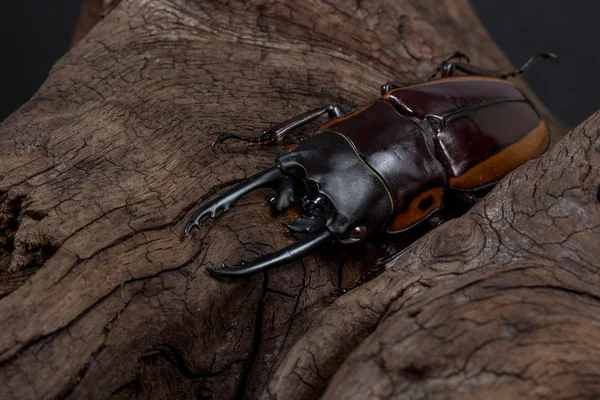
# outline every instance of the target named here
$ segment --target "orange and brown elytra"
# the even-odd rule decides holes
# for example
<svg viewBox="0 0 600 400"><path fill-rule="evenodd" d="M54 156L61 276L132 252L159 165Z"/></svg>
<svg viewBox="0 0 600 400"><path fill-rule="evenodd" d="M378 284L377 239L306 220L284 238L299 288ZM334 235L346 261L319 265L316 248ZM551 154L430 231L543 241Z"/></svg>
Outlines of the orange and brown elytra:
<svg viewBox="0 0 600 400"><path fill-rule="evenodd" d="M275 188L279 194L271 200L279 211L300 206L301 214L287 226L290 231L306 233L305 237L288 247L234 267L224 266L208 269L212 275L236 277L249 276L303 258L321 246L335 240L345 243L354 243L381 232L410 234L410 230L418 224L452 215L447 199L462 199L463 206L469 207L500 179L525 162L540 155L548 146L548 128L528 98L506 78L523 73L537 60L557 61L555 54L543 53L531 58L523 67L508 73L500 74L469 64L467 56L457 51L445 58L432 74L417 84L401 86L390 82L382 86L382 98L345 115L337 106L325 106L305 113L265 130L259 138L227 133L220 135L212 146L213 150L228 138L259 144L275 144L289 132L327 114L330 119L297 145L289 146L276 160L275 166L248 179L199 208L189 220L185 229L186 236L207 217L214 218L233 207L241 197L253 190L264 187ZM454 59L466 59L466 63Z"/></svg>

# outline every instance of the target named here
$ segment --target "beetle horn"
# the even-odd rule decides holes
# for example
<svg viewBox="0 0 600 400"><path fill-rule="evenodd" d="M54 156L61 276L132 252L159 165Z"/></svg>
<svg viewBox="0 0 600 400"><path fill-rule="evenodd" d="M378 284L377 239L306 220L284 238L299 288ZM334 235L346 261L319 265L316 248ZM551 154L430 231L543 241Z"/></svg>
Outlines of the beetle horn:
<svg viewBox="0 0 600 400"><path fill-rule="evenodd" d="M214 219L222 212L226 212L235 205L235 203L245 195L252 191L260 188L274 186L285 176L278 167L274 167L255 175L240 183L227 192L221 195L199 208L190 218L185 228L186 237L194 227L199 228L203 218L209 216Z"/></svg>
<svg viewBox="0 0 600 400"><path fill-rule="evenodd" d="M240 266L232 268L224 264L219 268L207 268L208 272L214 276L229 277L245 277L257 274L301 259L313 252L319 247L329 242L334 237L329 231L325 230L320 232L306 237L283 249L261 256L250 262L241 262Z"/></svg>

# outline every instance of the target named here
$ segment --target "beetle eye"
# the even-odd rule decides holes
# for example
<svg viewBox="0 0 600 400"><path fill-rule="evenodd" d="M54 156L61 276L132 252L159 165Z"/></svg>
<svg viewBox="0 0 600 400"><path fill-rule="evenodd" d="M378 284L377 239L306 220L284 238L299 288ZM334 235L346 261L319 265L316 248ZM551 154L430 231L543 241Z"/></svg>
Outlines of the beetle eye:
<svg viewBox="0 0 600 400"><path fill-rule="evenodd" d="M365 226L358 226L354 228L353 228L351 232L350 231L350 236L352 239L356 239L361 240L365 239L367 235L367 230Z"/></svg>

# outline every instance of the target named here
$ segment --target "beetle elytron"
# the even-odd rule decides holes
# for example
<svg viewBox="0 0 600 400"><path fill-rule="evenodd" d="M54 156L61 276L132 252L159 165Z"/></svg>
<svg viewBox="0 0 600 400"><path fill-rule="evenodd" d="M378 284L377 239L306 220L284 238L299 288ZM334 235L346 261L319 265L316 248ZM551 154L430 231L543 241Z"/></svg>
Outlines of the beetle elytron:
<svg viewBox="0 0 600 400"><path fill-rule="evenodd" d="M469 64L466 55L456 51L444 59L434 72L421 83L405 86L388 83L382 86L382 97L368 105L345 115L336 105L316 109L269 128L259 137L248 137L235 134L221 134L212 147L232 138L258 144L275 144L289 132L326 114L330 118L297 146L288 146L283 155L277 157L275 166L248 179L199 208L191 217L185 229L186 236L208 216L214 218L231 208L241 197L258 188L269 187L277 189L279 195L273 199L277 209L281 211L298 201L302 206L302 216L287 226L290 231L307 233L305 237L288 247L233 268L225 265L208 271L213 275L235 277L249 276L303 258L319 247L335 239L343 243L353 243L379 232L397 233L406 231L430 218L437 211L442 209L446 195L450 191L472 193L491 186L520 165L544 152L549 142L548 127L530 101L517 87L505 79L525 72L536 60L544 59L557 62L557 56L551 53L543 53L533 57L520 69L501 75ZM468 62L451 61L457 58L465 58Z"/></svg>

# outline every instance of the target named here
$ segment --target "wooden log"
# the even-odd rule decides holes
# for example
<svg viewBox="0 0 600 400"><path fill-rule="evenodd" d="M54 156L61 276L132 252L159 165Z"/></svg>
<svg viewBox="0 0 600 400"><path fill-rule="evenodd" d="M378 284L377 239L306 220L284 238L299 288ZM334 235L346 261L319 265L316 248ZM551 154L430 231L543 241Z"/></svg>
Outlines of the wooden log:
<svg viewBox="0 0 600 400"><path fill-rule="evenodd" d="M512 67L482 28L467 1L244 1L214 2L126 0L121 2L53 68L45 84L28 103L0 125L0 398L239 398L336 396L361 381L349 395L357 397L386 383L418 394L455 393L475 387L488 394L500 379L507 394L527 389L517 377L497 367L483 368L484 356L468 346L498 338L498 332L475 324L482 315L517 339L532 326L561 327L553 318L565 307L596 306L592 291L600 251L594 235L598 230L597 119L592 119L550 154L513 174L470 214L433 231L395 267L357 291L336 300L329 295L339 264L351 254L350 274L370 268L359 252L334 246L304 260L255 278L231 281L210 278L203 268L252 257L294 242L265 204L267 192L255 192L218 220L207 224L191 238L182 239L182 229L192 210L215 193L271 165L278 148L229 145L216 155L209 150L216 133L225 130L255 135L270 124L322 104L337 103L347 110L377 98L380 85L390 80L415 81L427 75L445 54L458 49L470 55L473 63L506 71ZM578 321L573 311L564 328L585 338L575 349L593 360L595 329L587 307ZM549 329L529 357L543 365L566 354ZM379 339L389 341L399 355L395 364L381 368L359 364L375 351ZM513 299L532 293L546 315L529 310L530 325L506 323L525 306ZM462 343L446 349L432 328L418 330L421 317L425 325L439 323L451 339L467 328L472 336L461 337ZM446 360L463 361L472 353L480 375L470 375L472 365L453 369ZM553 144L557 143L565 128L537 104L552 126ZM593 374L567 357L563 365L594 381ZM551 276L566 289L529 288ZM576 386L566 372L563 388L594 390L592 383ZM399 339L409 327L415 333L410 346ZM519 282L521 292L501 289L508 282ZM494 354L499 361L512 362L510 351ZM497 285L498 299L485 297ZM496 301L507 306L491 312ZM448 371L446 386L438 374Z"/></svg>

